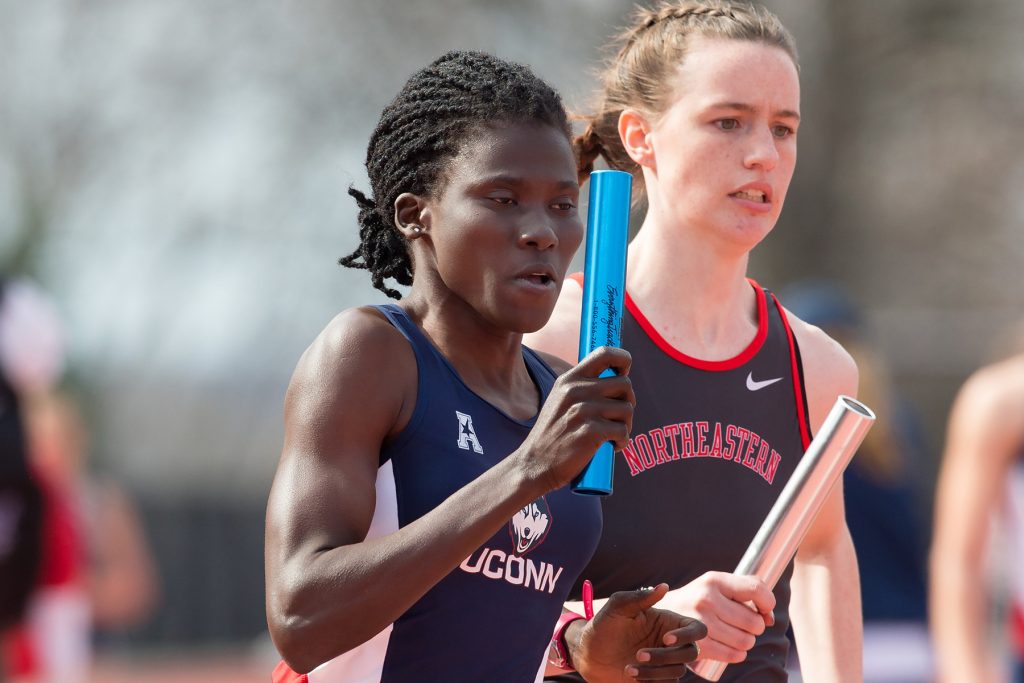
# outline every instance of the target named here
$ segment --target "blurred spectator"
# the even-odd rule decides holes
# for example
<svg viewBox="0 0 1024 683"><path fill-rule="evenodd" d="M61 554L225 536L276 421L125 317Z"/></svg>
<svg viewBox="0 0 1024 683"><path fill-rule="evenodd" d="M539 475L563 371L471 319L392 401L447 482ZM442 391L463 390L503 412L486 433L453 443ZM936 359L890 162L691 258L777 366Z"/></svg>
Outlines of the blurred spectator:
<svg viewBox="0 0 1024 683"><path fill-rule="evenodd" d="M49 387L60 373L63 360L63 339L56 312L44 294L29 282L0 278L0 681L28 665L30 656L12 630L24 617L42 560L43 525L43 501L36 479L30 475L23 412L25 403Z"/></svg>
<svg viewBox="0 0 1024 683"><path fill-rule="evenodd" d="M998 651L1010 639L1014 683L1024 682L1024 352L1023 344L1017 346L1016 355L978 370L963 384L951 411L937 490L934 537L931 556L932 583L930 600L933 634L943 683L989 683L1008 680ZM1000 610L1009 617L1008 636L993 633L992 622ZM996 555L1008 585L1000 587L986 561ZM1001 520L1006 543L993 544L992 522ZM1000 595L997 588L1005 588L1008 595Z"/></svg>
<svg viewBox="0 0 1024 683"><path fill-rule="evenodd" d="M845 347L857 363L860 373L859 398L877 414L877 420L843 478L847 522L857 553L860 571L864 622L864 674L866 683L921 683L931 680L932 668L926 618L926 553L925 508L919 475L926 461L926 448L916 415L896 392L884 360L867 338L860 313L843 289L829 282L798 283L779 293L781 301L800 318L819 327Z"/></svg>
<svg viewBox="0 0 1024 683"><path fill-rule="evenodd" d="M82 577L88 598L93 625L102 630L119 629L137 624L151 612L156 594L155 573L150 553L135 506L124 490L112 479L87 475L85 466L88 449L87 430L76 402L66 393L53 392L33 402L27 414L32 461L42 480L48 482L71 503L73 516L78 520L76 531L81 543Z"/></svg>
<svg viewBox="0 0 1024 683"><path fill-rule="evenodd" d="M44 493L44 535L42 572L23 627L23 648L32 653L20 673L23 680L35 683L76 683L88 680L91 662L93 628L113 629L134 625L150 613L155 594L155 574L147 545L132 502L112 480L99 482L87 477L84 468L87 449L86 429L76 404L68 394L53 392L33 398L25 412L31 465Z"/></svg>
<svg viewBox="0 0 1024 683"><path fill-rule="evenodd" d="M6 630L3 639L4 667L10 680L20 683L82 683L90 678L92 628L116 628L137 623L151 608L155 592L154 570L136 515L127 497L113 482L94 483L85 476L86 430L77 406L70 397L53 389L62 367L63 347L56 315L41 293L31 289L29 296L16 300L11 315L0 315L0 347L5 351L4 373L25 389L18 393L24 449L32 479L41 493L41 553L35 585L22 589L28 605L20 622Z"/></svg>
<svg viewBox="0 0 1024 683"><path fill-rule="evenodd" d="M44 683L83 683L89 674L91 632L88 595L85 580L85 551L74 481L58 469L52 455L43 453L35 412L50 399L44 396L33 398L26 407L25 413L30 461L33 473L43 492L43 552L40 576L30 601L27 615L18 634L20 649L23 654L18 665L13 671L20 681Z"/></svg>

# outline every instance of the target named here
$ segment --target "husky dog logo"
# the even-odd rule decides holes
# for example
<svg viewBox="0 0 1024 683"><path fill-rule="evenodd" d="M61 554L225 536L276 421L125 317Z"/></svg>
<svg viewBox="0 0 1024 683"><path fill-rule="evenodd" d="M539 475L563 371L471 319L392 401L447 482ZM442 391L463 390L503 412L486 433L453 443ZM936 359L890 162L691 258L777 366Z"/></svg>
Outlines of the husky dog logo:
<svg viewBox="0 0 1024 683"><path fill-rule="evenodd" d="M482 454L483 450L475 432L472 419L470 415L455 411L459 425L458 448L466 450L472 450L478 454Z"/></svg>
<svg viewBox="0 0 1024 683"><path fill-rule="evenodd" d="M514 554L520 557L541 544L550 529L551 523L550 510L544 496L526 506L514 515L509 524L509 531L514 543Z"/></svg>

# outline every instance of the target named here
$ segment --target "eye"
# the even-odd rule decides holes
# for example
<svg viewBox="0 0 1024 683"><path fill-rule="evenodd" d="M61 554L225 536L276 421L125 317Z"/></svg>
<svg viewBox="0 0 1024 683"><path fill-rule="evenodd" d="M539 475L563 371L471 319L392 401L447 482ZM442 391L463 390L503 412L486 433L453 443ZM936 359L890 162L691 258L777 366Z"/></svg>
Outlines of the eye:
<svg viewBox="0 0 1024 683"><path fill-rule="evenodd" d="M516 200L514 198L506 196L492 196L487 199L502 206L513 206L516 204Z"/></svg>
<svg viewBox="0 0 1024 683"><path fill-rule="evenodd" d="M563 199L555 202L551 205L554 209L565 212L570 212L576 209L576 203L568 199Z"/></svg>
<svg viewBox="0 0 1024 683"><path fill-rule="evenodd" d="M793 135L797 132L791 127L784 125L779 124L772 127L772 131L773 135L777 138L787 138Z"/></svg>
<svg viewBox="0 0 1024 683"><path fill-rule="evenodd" d="M722 130L729 131L733 130L738 129L740 124L737 119L728 118L726 119L719 119L714 122L715 125Z"/></svg>

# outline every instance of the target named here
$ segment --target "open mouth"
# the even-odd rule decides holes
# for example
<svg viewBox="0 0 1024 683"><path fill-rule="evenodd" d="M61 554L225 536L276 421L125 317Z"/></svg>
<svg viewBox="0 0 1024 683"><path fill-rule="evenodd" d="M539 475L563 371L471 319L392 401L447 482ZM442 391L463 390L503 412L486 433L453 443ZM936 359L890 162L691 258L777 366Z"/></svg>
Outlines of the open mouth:
<svg viewBox="0 0 1024 683"><path fill-rule="evenodd" d="M549 265L542 263L528 264L517 274L516 278L538 288L547 288L553 285L555 281L553 269Z"/></svg>
<svg viewBox="0 0 1024 683"><path fill-rule="evenodd" d="M731 194L730 196L758 203L767 203L768 199L766 195L763 191L751 189L745 189Z"/></svg>
<svg viewBox="0 0 1024 683"><path fill-rule="evenodd" d="M554 281L552 277L545 273L540 272L536 273L527 273L520 277L534 284L542 286L546 286Z"/></svg>

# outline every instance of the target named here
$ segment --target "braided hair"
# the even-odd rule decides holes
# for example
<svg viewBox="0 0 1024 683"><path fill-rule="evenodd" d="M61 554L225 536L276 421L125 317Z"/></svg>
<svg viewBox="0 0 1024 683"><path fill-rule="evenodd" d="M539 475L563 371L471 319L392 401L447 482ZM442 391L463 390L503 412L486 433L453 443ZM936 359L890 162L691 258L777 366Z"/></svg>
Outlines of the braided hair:
<svg viewBox="0 0 1024 683"><path fill-rule="evenodd" d="M360 244L353 253L340 259L340 265L370 270L373 286L393 298L400 298L400 293L384 284L388 277L403 285L412 285L413 266L406 240L393 224L394 203L399 195L406 192L429 196L440 189L448 163L459 151L469 134L490 125L527 123L547 124L563 132L571 140L571 133L565 109L557 92L525 66L502 60L486 53L471 51L453 51L444 55L410 77L396 97L384 110L367 148L366 164L372 191L372 198L351 186L347 192L357 201Z"/></svg>
<svg viewBox="0 0 1024 683"><path fill-rule="evenodd" d="M631 172L636 180L639 176L640 168L627 153L618 135L618 119L624 109L633 108L656 120L679 94L665 84L672 83L675 72L685 57L690 38L697 36L758 42L782 48L798 64L795 43L791 35L775 15L762 7L730 0L663 0L653 8L637 8L631 26L620 34L614 44L618 46L617 54L610 60L603 74L599 105L592 115L581 117L587 124L584 132L573 141L581 184L588 177L598 156L603 156L611 168ZM642 183L633 182L637 190L642 190Z"/></svg>

